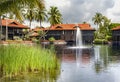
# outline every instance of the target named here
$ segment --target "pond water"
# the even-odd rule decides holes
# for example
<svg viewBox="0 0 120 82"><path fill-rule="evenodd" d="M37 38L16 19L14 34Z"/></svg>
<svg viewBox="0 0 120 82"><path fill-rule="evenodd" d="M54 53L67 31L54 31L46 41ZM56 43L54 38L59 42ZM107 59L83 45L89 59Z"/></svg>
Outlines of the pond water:
<svg viewBox="0 0 120 82"><path fill-rule="evenodd" d="M110 46L106 45L97 45L89 49L63 49L61 53L59 52L61 54L56 54L59 55L59 59L61 59L61 73L58 79L57 78L57 82L120 82L120 77L119 79L120 73L120 55L119 51Z"/></svg>
<svg viewBox="0 0 120 82"><path fill-rule="evenodd" d="M55 71L55 70L48 75L42 74L27 74L24 76L20 76L15 78L9 79L11 78L2 78L1 77L0 82L120 82L120 77L119 79L120 73L120 51L117 49L111 46L107 45L95 45L95 46L91 48L81 49L70 49L65 47L67 46L63 45L57 45L59 46L55 46L56 53L57 57L60 62L61 67L59 72ZM53 45L49 46L51 47L52 46L53 48Z"/></svg>

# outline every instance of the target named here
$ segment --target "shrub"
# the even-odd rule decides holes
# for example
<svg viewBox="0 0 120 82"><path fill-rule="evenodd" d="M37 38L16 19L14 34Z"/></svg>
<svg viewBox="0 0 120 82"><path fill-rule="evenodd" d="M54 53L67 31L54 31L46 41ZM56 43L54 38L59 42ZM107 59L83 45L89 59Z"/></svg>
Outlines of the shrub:
<svg viewBox="0 0 120 82"><path fill-rule="evenodd" d="M110 41L111 39L112 41L112 36L106 36L106 40Z"/></svg>
<svg viewBox="0 0 120 82"><path fill-rule="evenodd" d="M56 40L55 39L54 37L50 37L49 40L50 41L52 42Z"/></svg>
<svg viewBox="0 0 120 82"><path fill-rule="evenodd" d="M95 39L94 42L96 44L104 44L108 43L108 41L104 39Z"/></svg>

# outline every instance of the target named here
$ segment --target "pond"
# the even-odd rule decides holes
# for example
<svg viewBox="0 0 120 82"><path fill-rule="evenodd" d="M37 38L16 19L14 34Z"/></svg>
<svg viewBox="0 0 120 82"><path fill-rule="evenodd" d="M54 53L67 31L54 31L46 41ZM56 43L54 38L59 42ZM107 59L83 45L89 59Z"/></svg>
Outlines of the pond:
<svg viewBox="0 0 120 82"><path fill-rule="evenodd" d="M120 82L120 77L119 79L120 73L120 51L117 49L111 46L107 45L95 45L94 47L86 49L71 49L65 48L68 46L62 45L57 45L59 46L55 46L56 54L57 57L60 62L61 67L59 72L55 71L55 70L48 75L42 74L27 74L24 76L18 76L11 79L12 78L0 78L0 82L103 82ZM52 47L54 46L53 44Z"/></svg>
<svg viewBox="0 0 120 82"><path fill-rule="evenodd" d="M58 53L59 58L61 61L61 73L57 81L58 82L120 82L120 78L117 76L120 76L120 54L118 50L113 49L113 47L112 46L104 45L97 45L92 48L88 49L75 49L77 50L71 49L64 49L60 51L62 51L59 55Z"/></svg>

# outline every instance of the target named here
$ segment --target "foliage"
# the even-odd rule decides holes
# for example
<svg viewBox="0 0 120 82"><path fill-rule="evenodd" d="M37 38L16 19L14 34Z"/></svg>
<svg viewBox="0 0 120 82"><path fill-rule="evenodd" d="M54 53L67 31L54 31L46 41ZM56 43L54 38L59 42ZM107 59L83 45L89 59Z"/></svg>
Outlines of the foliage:
<svg viewBox="0 0 120 82"><path fill-rule="evenodd" d="M51 16L48 18L48 22L49 21L51 25L59 24L62 23L62 15L58 9L57 7L51 6L50 9L51 10L47 13Z"/></svg>
<svg viewBox="0 0 120 82"><path fill-rule="evenodd" d="M34 19L35 21L36 9L34 8L28 8L26 13L24 15L25 19L28 19L30 21L29 25L31 28L31 23Z"/></svg>
<svg viewBox="0 0 120 82"><path fill-rule="evenodd" d="M97 26L100 26L100 25L102 21L102 14L100 13L96 13L94 17L91 19L93 20L95 25L97 24ZM99 28L100 27L98 27L98 28Z"/></svg>
<svg viewBox="0 0 120 82"><path fill-rule="evenodd" d="M96 44L106 44L108 41L105 39L95 39L94 42Z"/></svg>
<svg viewBox="0 0 120 82"><path fill-rule="evenodd" d="M41 9L37 9L37 14L36 12L35 20L39 22L40 23L40 27L42 27L41 22L45 21L47 18L47 16L46 9L42 8L44 9L39 10Z"/></svg>
<svg viewBox="0 0 120 82"><path fill-rule="evenodd" d="M106 38L106 40L111 41L112 40L112 36L107 35Z"/></svg>
<svg viewBox="0 0 120 82"><path fill-rule="evenodd" d="M42 0L1 0L0 3L0 16L1 16L6 13L10 13L14 14L16 18L22 21L23 20L22 11L23 8L31 7L32 8L37 8L35 7L42 8L40 7L44 6L44 1Z"/></svg>
<svg viewBox="0 0 120 82"><path fill-rule="evenodd" d="M104 16L101 13L96 13L96 15L93 18L92 20L94 21L94 24L97 24L99 28L97 29L97 31L95 32L95 39L97 39L97 40L94 41L100 42L102 38L102 41L104 41L104 38L107 42L108 38L106 38L107 36L111 36L111 33L112 33L111 30L109 27L110 24L111 24L111 20L106 17L106 16ZM98 39L100 39L100 41ZM110 39L110 38L109 38Z"/></svg>
<svg viewBox="0 0 120 82"><path fill-rule="evenodd" d="M112 23L109 25L109 29L116 28L114 27L120 26L120 23Z"/></svg>
<svg viewBox="0 0 120 82"><path fill-rule="evenodd" d="M18 45L12 44L14 45L10 44L12 45L2 46L1 44L0 49L0 76L12 76L20 74L24 74L24 73L37 71L48 72L51 70L55 69L59 67L59 64L56 58L55 53L50 50L46 49L42 49L40 46L36 46L22 45L16 44Z"/></svg>
<svg viewBox="0 0 120 82"><path fill-rule="evenodd" d="M54 37L50 37L49 40L50 41L52 42L56 40L55 39Z"/></svg>

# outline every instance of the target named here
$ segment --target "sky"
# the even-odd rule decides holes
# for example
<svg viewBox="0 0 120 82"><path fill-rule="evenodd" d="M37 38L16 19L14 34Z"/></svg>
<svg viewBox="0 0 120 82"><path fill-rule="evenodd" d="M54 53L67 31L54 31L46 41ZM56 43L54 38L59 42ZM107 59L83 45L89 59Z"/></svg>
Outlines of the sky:
<svg viewBox="0 0 120 82"><path fill-rule="evenodd" d="M90 24L91 24L91 26L95 27L95 25L93 23L92 18L96 13L97 12L101 13L108 18L111 19L111 22L116 22L120 23L120 0L45 0L46 9L49 10L50 8L50 6L54 6L58 7L58 8L60 11L62 15L63 21L63 23L72 23L72 24L76 23L74 24L79 23L83 23L84 21ZM45 22L44 21L43 26L49 26L50 24ZM39 25L38 23L34 23L31 25L36 26L34 25Z"/></svg>

